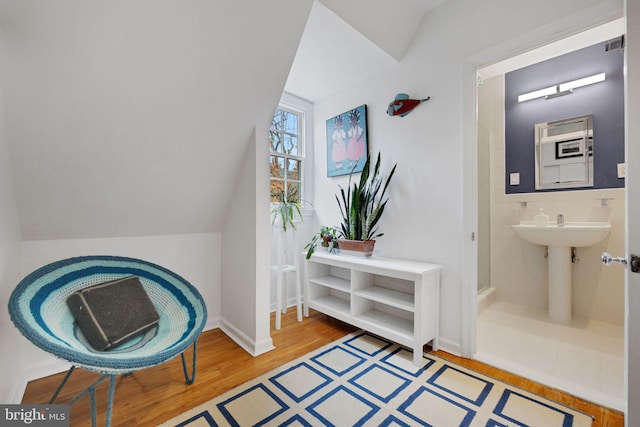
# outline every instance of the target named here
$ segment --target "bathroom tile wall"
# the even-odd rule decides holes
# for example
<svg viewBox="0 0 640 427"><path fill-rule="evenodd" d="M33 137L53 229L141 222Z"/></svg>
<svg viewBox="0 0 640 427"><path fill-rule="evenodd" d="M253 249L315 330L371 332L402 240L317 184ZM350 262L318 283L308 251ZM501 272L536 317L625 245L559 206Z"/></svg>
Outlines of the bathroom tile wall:
<svg viewBox="0 0 640 427"><path fill-rule="evenodd" d="M542 207L553 222L558 214L563 214L566 221L609 221L612 226L611 234L602 242L589 248L577 248L578 262L573 264L573 316L619 325L624 324L624 269L620 266L606 267L600 263L600 256L603 250L620 257L624 252L624 189L583 190L505 195L504 183L505 160L504 143L504 76L497 76L483 82L479 89L478 117L480 125L490 131L491 148L490 201L491 208L490 233L490 254L491 286L496 288L496 300L519 305L540 308L547 308L547 269L546 248L526 242L517 236L509 226L524 221L531 221ZM602 206L602 199L607 199L607 206Z"/></svg>

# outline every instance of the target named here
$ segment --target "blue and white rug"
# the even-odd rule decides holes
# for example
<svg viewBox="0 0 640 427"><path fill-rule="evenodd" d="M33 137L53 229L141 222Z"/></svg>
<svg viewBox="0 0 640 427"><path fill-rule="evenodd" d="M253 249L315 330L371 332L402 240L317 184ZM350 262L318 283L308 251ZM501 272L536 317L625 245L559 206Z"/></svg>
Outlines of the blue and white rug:
<svg viewBox="0 0 640 427"><path fill-rule="evenodd" d="M432 426L436 427L471 426L495 427L508 426L592 426L592 417L563 406L429 354L424 355L422 368L412 364L412 353L399 346L363 332L358 332L347 336L288 364L261 376L167 422L162 426L338 426Z"/></svg>

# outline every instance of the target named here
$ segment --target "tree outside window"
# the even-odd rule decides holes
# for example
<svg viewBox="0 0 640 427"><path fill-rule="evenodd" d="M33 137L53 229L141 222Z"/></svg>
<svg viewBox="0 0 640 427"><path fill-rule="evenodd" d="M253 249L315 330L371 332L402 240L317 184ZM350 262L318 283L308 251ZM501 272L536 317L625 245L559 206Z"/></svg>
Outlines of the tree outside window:
<svg viewBox="0 0 640 427"><path fill-rule="evenodd" d="M275 203L284 201L301 203L302 193L303 139L303 118L302 114L280 106L275 112L270 129L270 178L271 202Z"/></svg>

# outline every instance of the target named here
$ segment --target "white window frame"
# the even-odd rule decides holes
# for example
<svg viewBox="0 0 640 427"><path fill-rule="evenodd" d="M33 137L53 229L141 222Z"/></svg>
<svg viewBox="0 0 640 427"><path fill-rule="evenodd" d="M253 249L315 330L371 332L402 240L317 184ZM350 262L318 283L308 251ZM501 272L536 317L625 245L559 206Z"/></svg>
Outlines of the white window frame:
<svg viewBox="0 0 640 427"><path fill-rule="evenodd" d="M312 210L311 203L313 199L313 167L314 163L313 158L313 104L307 101L288 93L283 93L278 108L282 108L293 112L300 115L300 139L298 148L299 152L298 156L292 156L300 159L302 172L301 177L301 199L303 210ZM270 155L281 155L281 153L270 152Z"/></svg>

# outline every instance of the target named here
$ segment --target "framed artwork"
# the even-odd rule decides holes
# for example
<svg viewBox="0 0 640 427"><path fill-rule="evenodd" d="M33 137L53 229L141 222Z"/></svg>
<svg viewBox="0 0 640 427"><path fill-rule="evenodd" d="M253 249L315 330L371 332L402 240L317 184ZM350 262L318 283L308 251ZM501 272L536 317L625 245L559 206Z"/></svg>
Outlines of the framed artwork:
<svg viewBox="0 0 640 427"><path fill-rule="evenodd" d="M331 177L350 174L352 172L361 172L366 161L368 150L367 127L366 105L362 105L331 118L326 121L327 155L327 176Z"/></svg>
<svg viewBox="0 0 640 427"><path fill-rule="evenodd" d="M571 157L580 157L584 156L584 139L582 138L573 139L564 141L556 141L556 159ZM587 142L588 147L587 147L589 155L593 155L592 146L594 140L590 137Z"/></svg>

